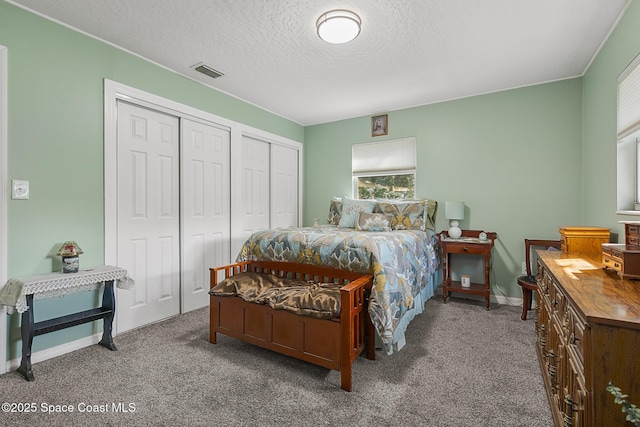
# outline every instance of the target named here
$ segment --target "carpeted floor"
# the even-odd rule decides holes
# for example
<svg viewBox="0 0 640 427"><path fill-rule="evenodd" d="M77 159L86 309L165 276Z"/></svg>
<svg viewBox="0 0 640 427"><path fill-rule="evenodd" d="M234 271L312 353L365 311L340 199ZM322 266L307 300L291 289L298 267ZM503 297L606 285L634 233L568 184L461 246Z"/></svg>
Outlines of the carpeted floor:
<svg viewBox="0 0 640 427"><path fill-rule="evenodd" d="M406 347L389 357L378 350L376 362L360 357L354 362L353 393L340 390L339 374L220 335L216 346L208 343L208 307L114 337L118 352L112 352L100 346L93 346L33 365L36 381L29 383L14 371L0 376L0 401L22 404L23 413L0 413L0 424L8 426L125 426L204 426L333 425L367 426L382 425L431 426L553 426L534 346L534 320L520 321L520 308L493 304L490 311L485 311L482 302L454 298L445 305L439 297L427 301L425 313L415 318L409 326Z"/></svg>

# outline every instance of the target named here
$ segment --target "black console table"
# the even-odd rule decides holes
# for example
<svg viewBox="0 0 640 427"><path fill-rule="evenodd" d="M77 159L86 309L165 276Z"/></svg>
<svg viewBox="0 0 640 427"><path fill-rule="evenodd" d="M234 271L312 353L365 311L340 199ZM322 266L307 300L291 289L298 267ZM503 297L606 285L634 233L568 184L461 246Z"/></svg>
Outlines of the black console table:
<svg viewBox="0 0 640 427"><path fill-rule="evenodd" d="M9 314L15 309L22 314L21 324L22 356L21 364L17 371L23 375L28 382L35 379L32 371L31 356L33 337L77 325L97 320L103 319L103 335L99 344L111 350L116 350L112 335L112 325L115 312L115 304L114 283L118 288L129 289L133 288L133 281L128 277L125 269L109 266L102 266L91 269L83 270L76 273L54 273L9 280L0 294L0 304L8 306ZM101 307L83 311L34 323L34 299L47 298L75 292L97 289L104 285Z"/></svg>

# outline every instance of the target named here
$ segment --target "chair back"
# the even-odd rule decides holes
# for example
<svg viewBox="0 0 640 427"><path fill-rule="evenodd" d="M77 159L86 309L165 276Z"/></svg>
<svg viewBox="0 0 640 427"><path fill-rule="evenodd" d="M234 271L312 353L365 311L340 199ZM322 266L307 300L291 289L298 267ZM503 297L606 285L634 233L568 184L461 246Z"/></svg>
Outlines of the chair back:
<svg viewBox="0 0 640 427"><path fill-rule="evenodd" d="M531 276L534 270L537 259L536 255L534 251L536 249L544 248L545 249L554 248L560 250L561 246L561 241L559 240L528 239L525 239L525 247L526 267L527 275Z"/></svg>

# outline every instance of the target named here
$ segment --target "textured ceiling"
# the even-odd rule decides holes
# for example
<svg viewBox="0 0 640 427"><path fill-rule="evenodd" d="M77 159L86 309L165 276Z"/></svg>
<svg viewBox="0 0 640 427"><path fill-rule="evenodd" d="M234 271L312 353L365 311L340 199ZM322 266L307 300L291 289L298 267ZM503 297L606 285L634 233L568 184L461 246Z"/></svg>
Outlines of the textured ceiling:
<svg viewBox="0 0 640 427"><path fill-rule="evenodd" d="M303 125L322 123L573 77L582 75L624 10L625 0L208 0L11 0L16 4L125 49L191 78ZM362 30L358 39L343 45L323 43L316 34L315 22L322 13L335 8L346 8L357 13L362 19ZM214 80L189 68L202 61L225 75Z"/></svg>

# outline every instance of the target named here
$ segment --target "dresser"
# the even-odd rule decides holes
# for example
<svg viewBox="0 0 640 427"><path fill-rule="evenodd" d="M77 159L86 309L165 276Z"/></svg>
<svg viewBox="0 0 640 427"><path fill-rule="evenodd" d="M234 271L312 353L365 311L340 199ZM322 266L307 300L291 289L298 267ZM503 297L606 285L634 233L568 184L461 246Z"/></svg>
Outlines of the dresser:
<svg viewBox="0 0 640 427"><path fill-rule="evenodd" d="M640 283L620 278L615 272L603 269L600 256L579 256L565 252L539 250L537 268L538 296L536 330L536 349L555 426L628 426L620 405L614 403L614 397L605 389L611 380L627 394L632 403L640 404L640 353L637 348L640 343Z"/></svg>

